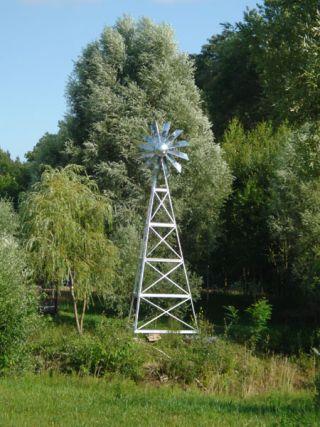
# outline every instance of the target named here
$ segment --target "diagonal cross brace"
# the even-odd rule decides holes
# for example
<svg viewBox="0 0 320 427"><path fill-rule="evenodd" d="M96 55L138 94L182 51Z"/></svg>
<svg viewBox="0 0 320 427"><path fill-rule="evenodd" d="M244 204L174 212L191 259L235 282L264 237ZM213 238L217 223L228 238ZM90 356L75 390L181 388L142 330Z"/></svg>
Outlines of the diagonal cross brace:
<svg viewBox="0 0 320 427"><path fill-rule="evenodd" d="M154 227L150 226L150 228L157 236L160 240L147 255L148 257L163 243L179 258L182 256L176 252L172 247L166 240L170 235L173 231L177 231L173 228L163 237L156 231Z"/></svg>
<svg viewBox="0 0 320 427"><path fill-rule="evenodd" d="M166 310L144 297L142 295L141 297L142 299L149 304L153 306L162 312L158 315L142 325L137 329L142 329L146 327L149 324L157 320L165 315L168 315L174 319L185 325L190 329L194 329L192 326L185 322L181 319L171 313L171 311L172 311L191 299L190 295L185 299L172 307Z"/></svg>
<svg viewBox="0 0 320 427"><path fill-rule="evenodd" d="M169 282L178 288L183 292L186 294L188 294L188 292L180 286L174 281L169 277L169 274L173 272L173 270L174 270L182 265L182 263L177 264L174 268L165 274L164 274L158 269L150 263L148 261L147 264L155 270L161 276L158 280L157 278L157 283L159 282L164 279L168 280ZM144 288L144 292L149 289L149 288L145 289ZM156 284L156 283L153 283L152 286Z"/></svg>
<svg viewBox="0 0 320 427"><path fill-rule="evenodd" d="M172 222L174 223L174 219L170 213L169 212L164 203L166 198L167 198L168 194L168 192L167 191L162 199L161 199L156 191L155 190L155 195L159 201L160 202L154 213L152 214L151 219L152 220L155 216L161 207L161 205L166 212Z"/></svg>

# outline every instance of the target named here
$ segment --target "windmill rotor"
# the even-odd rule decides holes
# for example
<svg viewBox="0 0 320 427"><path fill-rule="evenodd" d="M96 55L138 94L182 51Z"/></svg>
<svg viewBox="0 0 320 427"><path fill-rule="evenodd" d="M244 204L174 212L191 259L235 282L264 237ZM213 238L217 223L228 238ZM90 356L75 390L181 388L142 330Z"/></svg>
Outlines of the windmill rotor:
<svg viewBox="0 0 320 427"><path fill-rule="evenodd" d="M179 129L170 134L170 122L165 122L160 132L160 130L157 122L154 122L151 126L151 135L144 138L145 143L140 145L140 149L142 152L142 158L147 161L147 166L149 166L155 170L159 169L159 165L163 164L164 173L168 174L169 166L174 167L180 174L182 168L181 164L175 159L189 160L188 155L178 149L186 147L190 144L186 141L182 140L181 141L177 140L183 131Z"/></svg>

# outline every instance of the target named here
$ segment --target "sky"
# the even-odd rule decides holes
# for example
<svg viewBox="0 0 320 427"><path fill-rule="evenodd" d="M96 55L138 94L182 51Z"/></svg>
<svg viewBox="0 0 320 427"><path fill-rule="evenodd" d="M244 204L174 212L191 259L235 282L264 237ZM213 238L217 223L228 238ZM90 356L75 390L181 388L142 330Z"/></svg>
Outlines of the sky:
<svg viewBox="0 0 320 427"><path fill-rule="evenodd" d="M105 26L113 25L118 17L128 14L136 18L147 16L158 22L167 22L175 29L177 41L181 50L190 53L198 53L209 37L221 31L221 23L228 22L233 23L242 19L244 10L255 7L257 0L0 0L0 148L10 152L12 158L19 156L22 161L26 152L31 150L45 132L53 133L57 131L57 122L63 118L67 108L65 96L66 83L73 68L74 62L88 43L98 38Z"/></svg>

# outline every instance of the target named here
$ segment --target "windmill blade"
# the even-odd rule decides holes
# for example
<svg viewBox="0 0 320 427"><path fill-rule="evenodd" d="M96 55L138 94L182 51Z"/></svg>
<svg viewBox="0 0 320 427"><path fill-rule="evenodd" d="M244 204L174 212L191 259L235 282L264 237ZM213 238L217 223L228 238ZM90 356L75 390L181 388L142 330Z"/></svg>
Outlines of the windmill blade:
<svg viewBox="0 0 320 427"><path fill-rule="evenodd" d="M154 157L156 155L153 153L144 153L139 157L142 159L146 159Z"/></svg>
<svg viewBox="0 0 320 427"><path fill-rule="evenodd" d="M189 142L184 140L180 140L182 141L173 142L168 145L170 145L170 149L186 147L189 146Z"/></svg>
<svg viewBox="0 0 320 427"><path fill-rule="evenodd" d="M163 161L163 166L164 172L167 177L169 176L169 169L166 161Z"/></svg>
<svg viewBox="0 0 320 427"><path fill-rule="evenodd" d="M157 135L157 129L156 122L154 122L150 125L150 129L153 136Z"/></svg>
<svg viewBox="0 0 320 427"><path fill-rule="evenodd" d="M164 123L162 131L162 136L163 138L167 138L168 134L170 130L171 123L169 122L165 122L167 123Z"/></svg>
<svg viewBox="0 0 320 427"><path fill-rule="evenodd" d="M183 130L176 130L170 135L169 140L171 142L172 142L177 138L183 133Z"/></svg>
<svg viewBox="0 0 320 427"><path fill-rule="evenodd" d="M176 161L168 154L166 157L179 173L181 173L182 168L180 164Z"/></svg>
<svg viewBox="0 0 320 427"><path fill-rule="evenodd" d="M160 134L158 124L156 121L151 125L151 131L153 135L159 138L160 138Z"/></svg>
<svg viewBox="0 0 320 427"><path fill-rule="evenodd" d="M158 160L154 157L147 159L148 160L144 163L149 167L155 167L157 163L156 160Z"/></svg>
<svg viewBox="0 0 320 427"><path fill-rule="evenodd" d="M139 148L142 150L149 151L153 151L155 150L155 146L150 144L142 144L138 146L140 147Z"/></svg>
<svg viewBox="0 0 320 427"><path fill-rule="evenodd" d="M189 158L187 154L182 152L170 149L168 152L168 154L172 155L179 158L186 160L189 160Z"/></svg>
<svg viewBox="0 0 320 427"><path fill-rule="evenodd" d="M154 138L151 136L147 136L143 138L145 142L150 143L148 144L153 144L154 142Z"/></svg>

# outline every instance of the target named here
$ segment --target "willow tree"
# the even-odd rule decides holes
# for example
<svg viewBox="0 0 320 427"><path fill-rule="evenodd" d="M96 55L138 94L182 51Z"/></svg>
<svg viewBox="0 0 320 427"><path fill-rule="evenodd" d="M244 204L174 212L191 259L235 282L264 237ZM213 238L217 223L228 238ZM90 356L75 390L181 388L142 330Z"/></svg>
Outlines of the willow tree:
<svg viewBox="0 0 320 427"><path fill-rule="evenodd" d="M217 233L220 209L230 190L231 184L231 175L211 132L211 125L202 110L201 97L194 80L194 65L189 56L179 50L171 27L165 24L158 25L146 18L135 21L128 16L118 20L113 27L106 27L98 40L86 46L76 63L67 90L69 109L66 121L68 132L67 152L71 157L71 161L83 165L94 176L100 187L110 195L116 213L115 218L116 228L135 225L140 229L142 222L138 220L145 217L146 196L149 192L150 172L142 163L138 148L144 135L148 133L148 126L155 118L160 122L171 121L173 127L183 129L185 138L191 143L188 152L190 159L180 177L173 174L171 178L171 187L176 201L175 208L180 223L186 225L181 231L187 259L200 274L207 266Z"/></svg>
<svg viewBox="0 0 320 427"><path fill-rule="evenodd" d="M42 175L41 181L34 185L33 189L27 196L22 205L22 212L26 245L37 279L47 283L54 284L58 288L65 283L69 285L73 302L74 314L78 332L82 334L85 313L93 292L105 297L112 292L117 261L117 251L114 245L106 236L106 226L111 223L111 208L107 199L98 192L96 183L83 173L82 168L71 165L63 169L46 169Z"/></svg>
<svg viewBox="0 0 320 427"><path fill-rule="evenodd" d="M180 177L173 173L170 182L175 201L175 209L179 222L183 226L181 232L186 259L196 273L207 273L207 266L211 263L212 253L218 232L220 210L231 189L231 175L218 145L214 141L210 123L202 110L201 97L194 80L194 65L189 56L179 50L171 27L165 24L158 25L146 18L136 21L127 16L116 21L114 26L105 28L99 38L86 46L76 62L67 88L68 110L64 120L60 125L57 140L64 143L64 161L82 165L111 199L114 210L114 230L122 255L119 270L120 280L117 296L125 289L132 289L138 257L139 237L142 231L150 185L150 172L143 163L138 149L144 135L149 134L148 125L155 119L159 122L170 121L173 127L183 129L185 139L191 142L188 151L190 159ZM51 146L51 137L45 136L32 158L35 163L47 157L40 154ZM128 241L132 252L127 254ZM61 152L60 142L56 147ZM128 269L128 261L133 264Z"/></svg>

